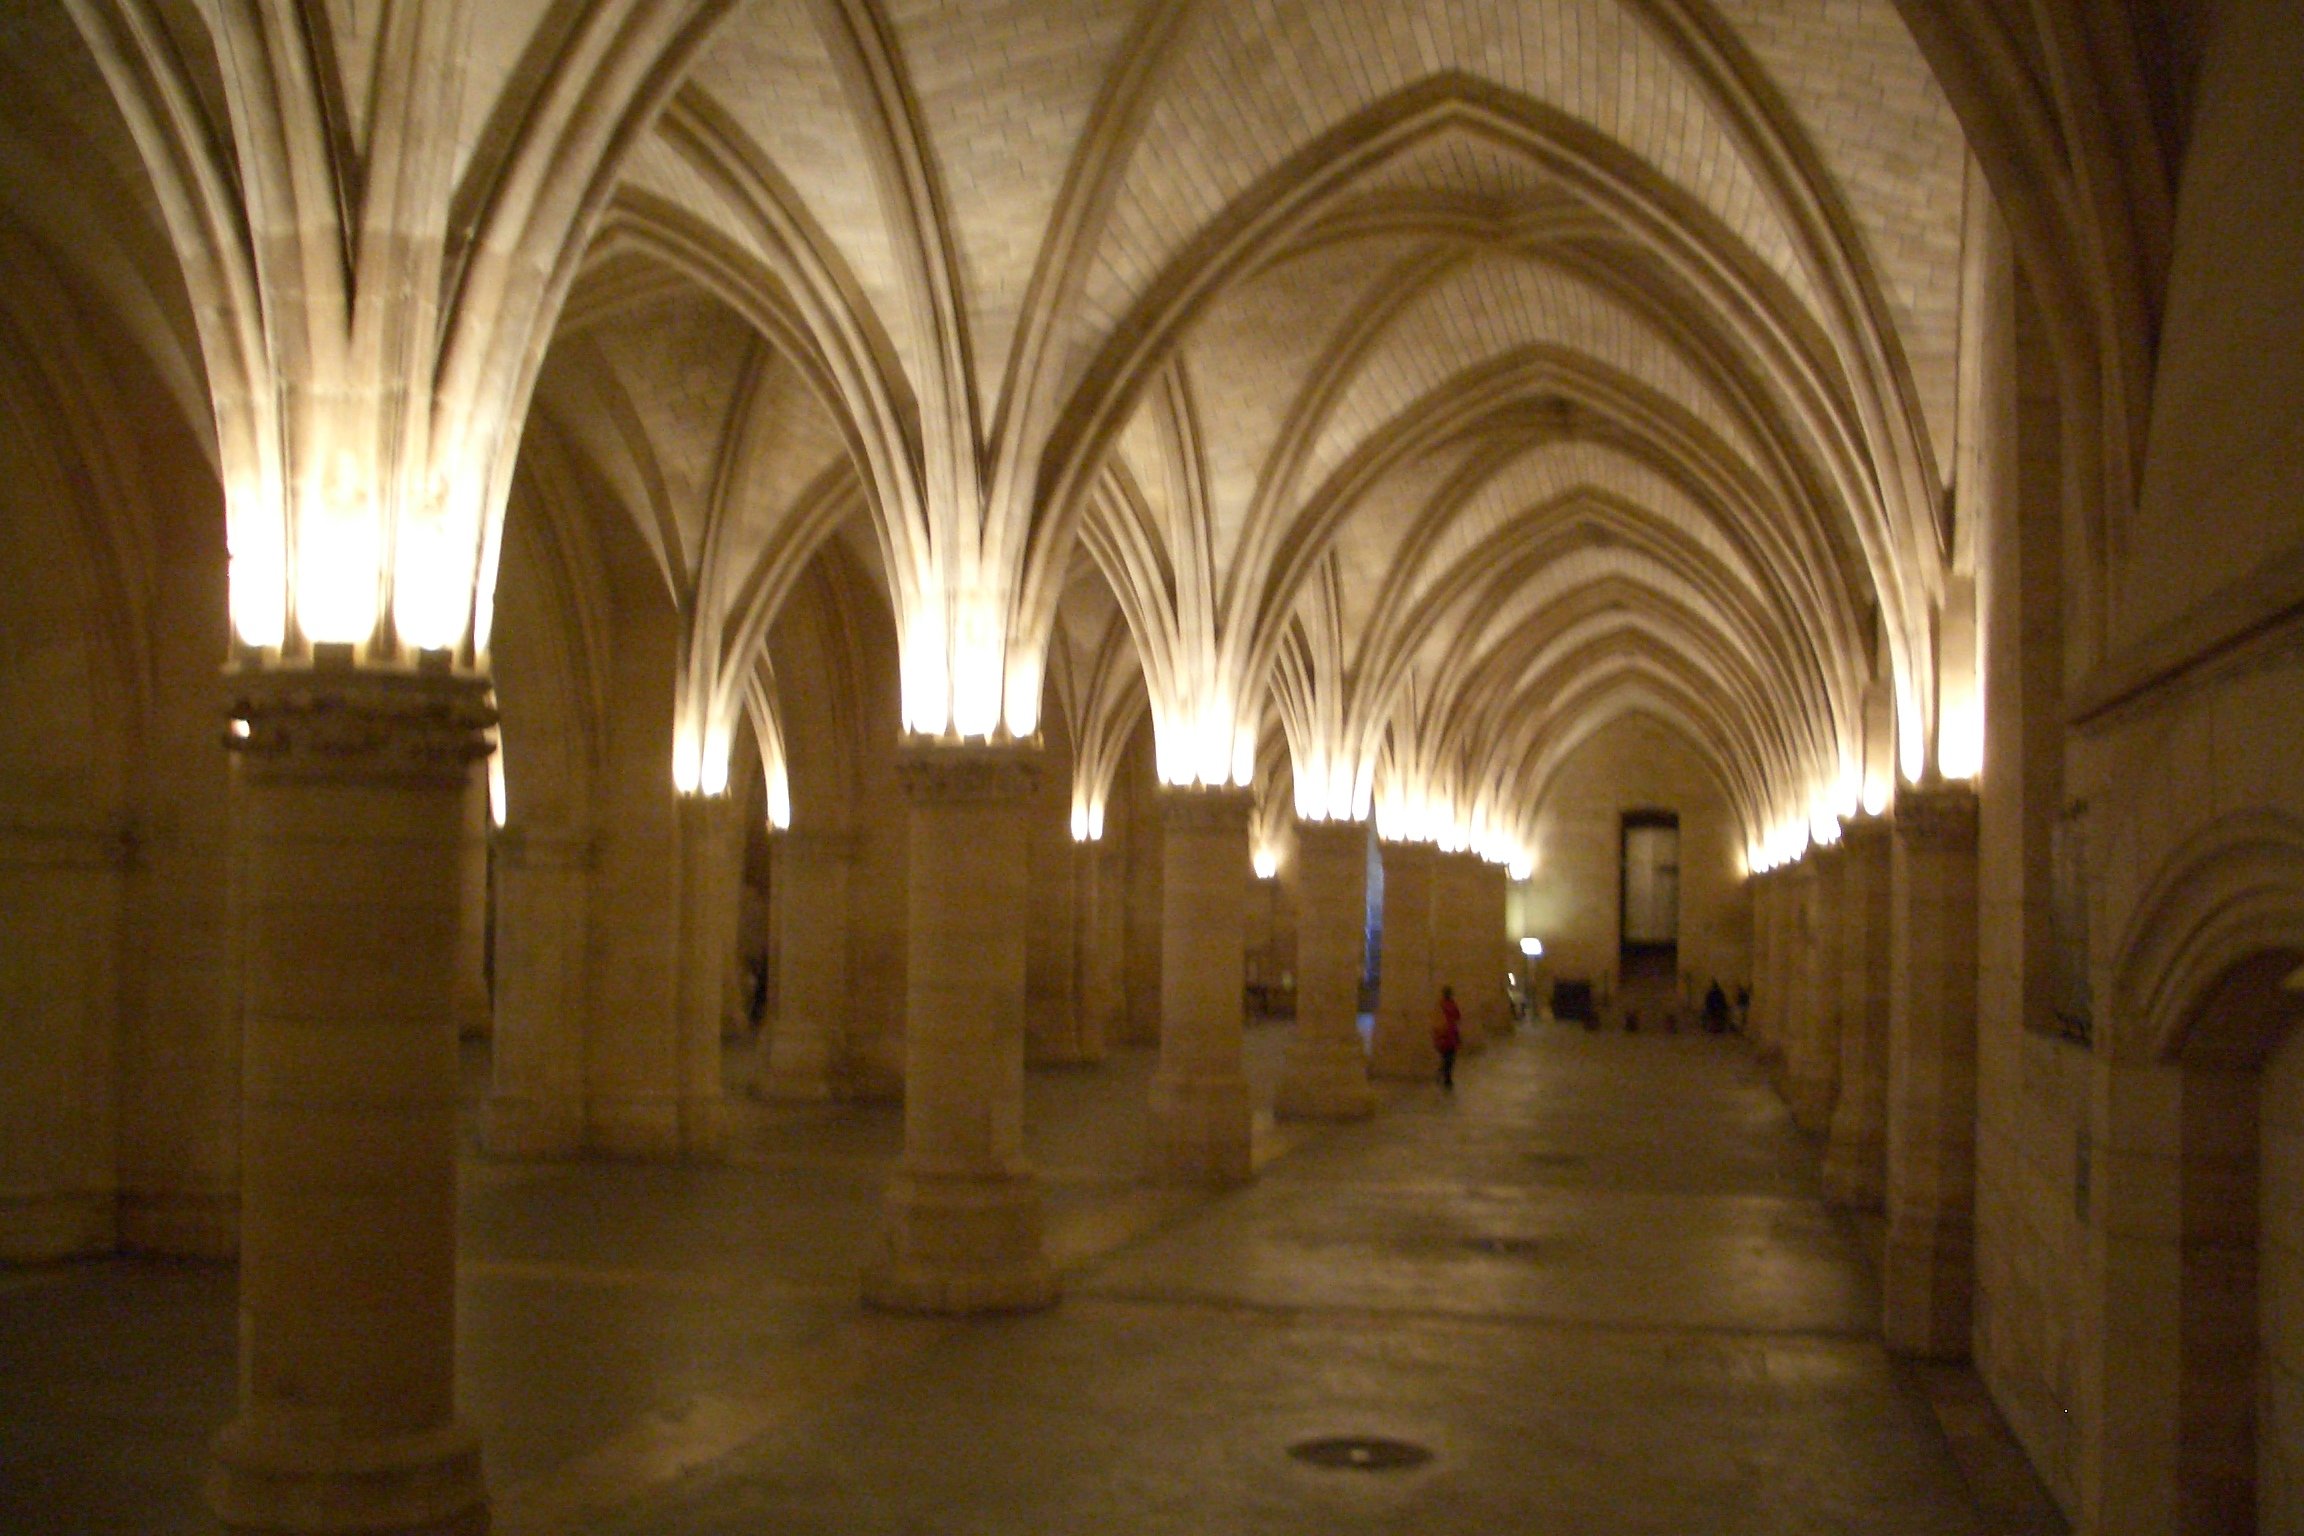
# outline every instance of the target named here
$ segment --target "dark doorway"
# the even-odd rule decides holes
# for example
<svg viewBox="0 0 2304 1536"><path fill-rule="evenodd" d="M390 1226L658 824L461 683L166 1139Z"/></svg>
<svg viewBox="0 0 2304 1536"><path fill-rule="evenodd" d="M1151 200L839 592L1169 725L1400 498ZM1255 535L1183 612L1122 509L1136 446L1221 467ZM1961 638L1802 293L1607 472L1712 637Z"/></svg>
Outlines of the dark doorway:
<svg viewBox="0 0 2304 1536"><path fill-rule="evenodd" d="M1679 909L1678 813L1662 810L1631 810L1622 814L1620 844L1620 974L1625 981L1651 978L1669 981L1676 976Z"/></svg>

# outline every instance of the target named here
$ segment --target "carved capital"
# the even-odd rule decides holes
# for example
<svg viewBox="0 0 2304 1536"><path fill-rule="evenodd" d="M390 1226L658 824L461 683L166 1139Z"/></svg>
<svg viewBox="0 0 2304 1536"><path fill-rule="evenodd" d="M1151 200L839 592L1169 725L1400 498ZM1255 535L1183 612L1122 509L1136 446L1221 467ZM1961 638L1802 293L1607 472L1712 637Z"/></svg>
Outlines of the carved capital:
<svg viewBox="0 0 2304 1536"><path fill-rule="evenodd" d="M441 787L463 786L473 763L489 754L485 731L497 721L486 677L439 668L367 668L325 651L313 662L237 667L227 672L228 713L234 724L225 745L238 756L242 773L261 781L353 781Z"/></svg>
<svg viewBox="0 0 2304 1536"><path fill-rule="evenodd" d="M1365 822L1335 821L1307 822L1299 820L1296 825L1299 858L1306 863L1339 864L1365 859L1370 830Z"/></svg>
<svg viewBox="0 0 2304 1536"><path fill-rule="evenodd" d="M1894 808L1895 835L1906 847L1946 853L1975 852L1978 836L1978 810L1976 792L1968 785L1954 784L1921 788L1907 787L1898 790Z"/></svg>
<svg viewBox="0 0 2304 1536"><path fill-rule="evenodd" d="M1844 850L1860 855L1872 855L1883 851L1888 847L1892 832L1892 825L1885 816L1860 815L1841 820L1841 845Z"/></svg>
<svg viewBox="0 0 2304 1536"><path fill-rule="evenodd" d="M907 799L917 804L1009 803L1024 800L1037 790L1041 772L1041 751L1037 744L961 742L916 737L899 746L896 761L897 774Z"/></svg>
<svg viewBox="0 0 2304 1536"><path fill-rule="evenodd" d="M1379 847L1381 861L1388 875L1394 872L1408 870L1421 870L1429 876L1440 856L1437 847L1429 843L1380 840Z"/></svg>
<svg viewBox="0 0 2304 1536"><path fill-rule="evenodd" d="M1254 793L1247 788L1215 788L1163 786L1158 794L1163 826L1168 830L1206 832L1236 832L1245 839L1254 808Z"/></svg>
<svg viewBox="0 0 2304 1536"><path fill-rule="evenodd" d="M589 869L593 864L596 843L590 831L581 827L539 826L513 821L495 833L496 858L507 867L527 869Z"/></svg>
<svg viewBox="0 0 2304 1536"><path fill-rule="evenodd" d="M858 856L861 840L857 832L816 829L782 829L772 833L771 844L779 857L809 862L852 863Z"/></svg>

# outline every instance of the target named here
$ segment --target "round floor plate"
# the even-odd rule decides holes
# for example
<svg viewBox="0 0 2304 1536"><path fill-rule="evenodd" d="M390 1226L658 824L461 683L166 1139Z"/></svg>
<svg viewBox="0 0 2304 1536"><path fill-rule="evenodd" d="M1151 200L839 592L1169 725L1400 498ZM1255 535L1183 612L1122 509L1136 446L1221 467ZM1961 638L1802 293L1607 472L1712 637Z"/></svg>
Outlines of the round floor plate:
<svg viewBox="0 0 2304 1536"><path fill-rule="evenodd" d="M1433 1453L1427 1448L1410 1442L1380 1437L1330 1437L1301 1442L1288 1448L1292 1457L1322 1469L1373 1471L1397 1470L1421 1465L1431 1460Z"/></svg>

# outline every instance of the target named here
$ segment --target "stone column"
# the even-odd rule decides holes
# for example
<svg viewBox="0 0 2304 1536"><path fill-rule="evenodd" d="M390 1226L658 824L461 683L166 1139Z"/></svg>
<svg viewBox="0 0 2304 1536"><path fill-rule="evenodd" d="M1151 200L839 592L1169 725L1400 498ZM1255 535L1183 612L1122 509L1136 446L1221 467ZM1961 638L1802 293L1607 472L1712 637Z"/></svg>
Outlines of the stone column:
<svg viewBox="0 0 2304 1536"><path fill-rule="evenodd" d="M1036 747L913 740L900 748L897 766L910 811L904 1144L886 1193L882 1252L864 1282L867 1301L890 1309L950 1313L1029 1309L1053 1303L1059 1287L1044 1249L1041 1189L1023 1157L1025 939L1028 811L1040 767Z"/></svg>
<svg viewBox="0 0 2304 1536"><path fill-rule="evenodd" d="M1435 1075L1438 1062L1431 1045L1431 1030L1438 993L1433 960L1434 871L1439 852L1428 844L1382 842L1384 883L1378 1007L1370 1056L1370 1076L1390 1080L1421 1080Z"/></svg>
<svg viewBox="0 0 2304 1536"><path fill-rule="evenodd" d="M463 794L491 718L484 679L446 671L356 670L347 647L325 647L317 664L241 671L231 679L231 713L247 733L234 741L242 838L243 1090L238 1416L216 1439L208 1497L229 1531L480 1533L489 1520L477 1436L454 1412L457 1058L453 995L459 916Z"/></svg>
<svg viewBox="0 0 2304 1536"><path fill-rule="evenodd" d="M1777 990L1780 897L1783 875L1779 869L1752 877L1753 967L1749 1028L1758 1061L1769 1067L1781 1060L1780 1022L1782 1010Z"/></svg>
<svg viewBox="0 0 2304 1536"><path fill-rule="evenodd" d="M1366 1051L1357 1023L1359 983L1363 966L1368 826L1355 822L1298 823L1298 903L1297 1013L1274 1106L1279 1117L1295 1119L1348 1119L1368 1116L1375 1104Z"/></svg>
<svg viewBox="0 0 2304 1536"><path fill-rule="evenodd" d="M1787 1063L1786 1096L1795 1125L1814 1136L1827 1132L1839 1083L1839 1015L1837 955L1838 909L1843 881L1844 855L1838 845L1812 846L1798 868L1795 886L1800 936L1793 982L1797 1000L1795 1048Z"/></svg>
<svg viewBox="0 0 2304 1536"><path fill-rule="evenodd" d="M1051 824L1059 813L1068 817L1068 806L1051 807L1044 801L1035 805L1028 901L1030 911L1026 964L1026 1056L1029 1065L1078 1065L1099 1059L1102 1051L1089 1052L1082 1027L1076 911L1080 894L1076 884L1081 866L1077 845L1063 823Z"/></svg>
<svg viewBox="0 0 2304 1536"><path fill-rule="evenodd" d="M533 826L514 821L497 835L497 998L485 1135L490 1151L506 1156L573 1156L584 1140L584 981L592 839L579 829Z"/></svg>
<svg viewBox="0 0 2304 1536"><path fill-rule="evenodd" d="M1887 1237L1883 1279L1885 1342L1896 1352L1938 1358L1964 1358L1971 1344L1976 1049L1976 796L1966 784L1900 790L1896 801L1891 877L1890 1041L1887 1128Z"/></svg>
<svg viewBox="0 0 2304 1536"><path fill-rule="evenodd" d="M1468 1056L1486 1047L1488 1019L1478 1000L1479 977L1487 971L1488 951L1479 941L1479 858L1469 851L1441 851L1435 857L1432 900L1432 946L1435 999L1442 984L1452 988L1461 1011L1461 1050Z"/></svg>
<svg viewBox="0 0 2304 1536"><path fill-rule="evenodd" d="M719 1156L724 1144L726 1113L722 1074L723 986L736 946L738 862L732 855L734 804L724 796L684 795L677 800L680 871L680 894L677 1117L680 1154L694 1159Z"/></svg>
<svg viewBox="0 0 2304 1536"><path fill-rule="evenodd" d="M485 1038L493 1029L492 1002L488 986L487 961L489 906L489 834L491 817L485 773L474 773L465 793L460 861L460 907L453 1001L459 1034L465 1038Z"/></svg>
<svg viewBox="0 0 2304 1536"><path fill-rule="evenodd" d="M799 830L774 835L772 887L777 929L778 1007L760 1035L753 1085L755 1097L784 1102L821 1101L832 1096L834 1059L849 1006L848 937L848 886L858 847L854 833Z"/></svg>
<svg viewBox="0 0 2304 1536"><path fill-rule="evenodd" d="M1079 1057L1086 1062L1100 1062L1106 1057L1108 1035L1118 1024L1123 1007L1121 974L1124 943L1118 851L1111 842L1100 839L1074 844L1074 876L1076 901L1073 913Z"/></svg>
<svg viewBox="0 0 2304 1536"><path fill-rule="evenodd" d="M1157 1178L1216 1184L1242 1183L1252 1175L1250 1098L1242 1060L1245 968L1245 911L1251 873L1248 830L1254 798L1247 789L1168 789L1160 790L1163 827L1161 1041L1151 1098L1150 1171Z"/></svg>
<svg viewBox="0 0 2304 1536"><path fill-rule="evenodd" d="M1891 830L1885 818L1864 817L1843 822L1842 894L1839 903L1838 984L1842 1025L1840 1079L1822 1172L1828 1200L1867 1211L1880 1209L1885 1195L1885 1143L1889 1015L1889 965Z"/></svg>
<svg viewBox="0 0 2304 1536"><path fill-rule="evenodd" d="M1481 864L1478 909L1480 955L1488 961L1488 975L1478 994L1488 1010L1491 1037L1509 1036L1517 1028L1505 990L1505 977L1519 965L1522 958L1514 942L1507 937L1510 880L1507 867L1483 860Z"/></svg>

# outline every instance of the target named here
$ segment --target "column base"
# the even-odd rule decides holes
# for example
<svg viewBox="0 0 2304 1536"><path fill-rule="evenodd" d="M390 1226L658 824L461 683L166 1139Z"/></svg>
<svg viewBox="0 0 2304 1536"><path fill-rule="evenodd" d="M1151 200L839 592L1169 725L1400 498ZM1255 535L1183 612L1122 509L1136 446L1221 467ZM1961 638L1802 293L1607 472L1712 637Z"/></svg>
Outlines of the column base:
<svg viewBox="0 0 2304 1536"><path fill-rule="evenodd" d="M751 1096L760 1101L774 1103L813 1103L829 1101L834 1096L830 1077L821 1069L812 1071L805 1067L778 1070L772 1067L754 1078L750 1088Z"/></svg>
<svg viewBox="0 0 2304 1536"><path fill-rule="evenodd" d="M563 1158L575 1156L582 1150L585 1138L581 1107L571 1102L507 1094L493 1094L486 1102L483 1143L490 1155L517 1158Z"/></svg>
<svg viewBox="0 0 2304 1536"><path fill-rule="evenodd" d="M413 1435L348 1441L272 1418L242 1418L217 1435L207 1490L209 1503L228 1532L286 1536L289 1532L319 1536L485 1536L490 1522L478 1435L460 1421Z"/></svg>
<svg viewBox="0 0 2304 1536"><path fill-rule="evenodd" d="M833 1096L830 1050L823 1048L811 1049L794 1041L777 1039L773 1034L764 1032L760 1039L758 1064L749 1084L750 1096L760 1101L786 1103L824 1102Z"/></svg>
<svg viewBox="0 0 2304 1536"><path fill-rule="evenodd" d="M172 1257L227 1261L237 1258L239 1243L239 1199L237 1193L123 1192L119 1205L119 1244L124 1251Z"/></svg>
<svg viewBox="0 0 2304 1536"><path fill-rule="evenodd" d="M720 1155L724 1141L725 1105L718 1099L648 1098L641 1099L593 1100L586 1110L584 1148L610 1156L649 1160L680 1160L713 1161Z"/></svg>
<svg viewBox="0 0 2304 1536"><path fill-rule="evenodd" d="M1430 1027L1421 1020L1407 1021L1378 1014L1369 1055L1368 1075L1373 1079L1391 1081L1422 1081L1435 1075L1438 1068L1438 1057L1432 1046Z"/></svg>
<svg viewBox="0 0 2304 1536"><path fill-rule="evenodd" d="M1828 1132L1837 1093L1837 1081L1829 1076L1787 1070L1783 1078L1783 1093L1794 1124L1802 1131L1812 1135L1820 1135Z"/></svg>
<svg viewBox="0 0 2304 1536"><path fill-rule="evenodd" d="M1852 1133L1835 1130L1822 1164L1821 1175L1827 1203L1862 1211L1878 1211L1883 1207L1885 1192L1885 1146L1882 1132Z"/></svg>
<svg viewBox="0 0 2304 1536"><path fill-rule="evenodd" d="M1354 1120L1372 1115L1377 1099L1369 1078L1366 1058L1356 1038L1327 1047L1297 1048L1293 1041L1285 1054L1282 1075L1275 1096L1275 1117L1288 1120Z"/></svg>
<svg viewBox="0 0 2304 1536"><path fill-rule="evenodd" d="M901 1039L891 1044L883 1040L874 1040L843 1053L831 1074L835 1096L846 1101L901 1103L905 1092Z"/></svg>
<svg viewBox="0 0 2304 1536"><path fill-rule="evenodd" d="M1246 1183L1253 1177L1252 1138L1253 1113L1246 1079L1168 1079L1156 1075L1151 1092L1147 1174L1157 1181L1222 1186Z"/></svg>
<svg viewBox="0 0 2304 1536"><path fill-rule="evenodd" d="M951 1315L1038 1310L1056 1303L1061 1289L1042 1242L1042 1203L1037 1179L1028 1173L978 1176L926 1175L898 1168L885 1195L883 1253L866 1274L863 1293L866 1304L889 1311Z"/></svg>
<svg viewBox="0 0 2304 1536"><path fill-rule="evenodd" d="M1892 1211L1885 1243L1882 1278L1884 1343L1893 1354L1936 1360L1964 1360L1972 1353L1973 1231L1967 1220L1902 1217Z"/></svg>
<svg viewBox="0 0 2304 1536"><path fill-rule="evenodd" d="M112 1252L117 1242L117 1207L115 1195L107 1191L61 1193L0 1199L0 1262L29 1263Z"/></svg>

